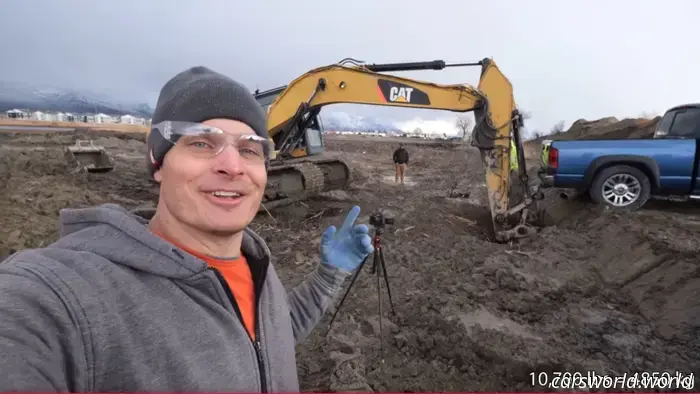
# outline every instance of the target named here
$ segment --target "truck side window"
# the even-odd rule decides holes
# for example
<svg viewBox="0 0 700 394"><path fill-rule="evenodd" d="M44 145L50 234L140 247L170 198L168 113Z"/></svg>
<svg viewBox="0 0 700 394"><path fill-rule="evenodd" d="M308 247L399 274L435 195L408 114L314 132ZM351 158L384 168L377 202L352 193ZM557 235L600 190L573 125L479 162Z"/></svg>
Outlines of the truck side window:
<svg viewBox="0 0 700 394"><path fill-rule="evenodd" d="M660 121L655 132L655 134L661 137L667 136L675 115L675 112L671 111L672 112L666 112L662 119Z"/></svg>
<svg viewBox="0 0 700 394"><path fill-rule="evenodd" d="M688 108L676 112L669 135L672 136L691 138L700 138L700 108Z"/></svg>

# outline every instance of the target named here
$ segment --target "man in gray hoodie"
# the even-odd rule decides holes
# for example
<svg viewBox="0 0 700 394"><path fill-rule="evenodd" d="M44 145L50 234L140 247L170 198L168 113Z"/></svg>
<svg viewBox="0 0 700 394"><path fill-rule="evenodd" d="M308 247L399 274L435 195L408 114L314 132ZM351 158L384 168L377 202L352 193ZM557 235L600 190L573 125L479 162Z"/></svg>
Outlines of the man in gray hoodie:
<svg viewBox="0 0 700 394"><path fill-rule="evenodd" d="M343 282L373 250L366 225L354 225L360 208L354 207L338 230L332 225L321 235L320 262L303 283L287 293L271 264L272 255L262 238L248 228L261 202L266 183L270 149L264 111L245 88L229 78L199 66L176 75L162 89L153 118L153 127L147 139L149 173L161 186L156 214L141 217L113 203L85 209L68 209L60 211L61 239L45 248L20 251L0 264L0 391L56 391L89 392L179 391L294 392L299 390L294 347L316 326Z"/></svg>

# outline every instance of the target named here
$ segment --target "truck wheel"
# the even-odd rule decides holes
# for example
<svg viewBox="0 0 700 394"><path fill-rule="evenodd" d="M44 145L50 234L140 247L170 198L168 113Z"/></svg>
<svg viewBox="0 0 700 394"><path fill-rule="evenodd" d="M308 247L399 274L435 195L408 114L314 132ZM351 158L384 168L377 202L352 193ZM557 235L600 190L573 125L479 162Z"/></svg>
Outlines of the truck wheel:
<svg viewBox="0 0 700 394"><path fill-rule="evenodd" d="M639 169L626 165L617 165L612 167L604 169L597 174L592 183L589 193L592 199L595 203L609 207L615 210L619 210L634 211L642 207L650 197L651 191L650 179Z"/></svg>

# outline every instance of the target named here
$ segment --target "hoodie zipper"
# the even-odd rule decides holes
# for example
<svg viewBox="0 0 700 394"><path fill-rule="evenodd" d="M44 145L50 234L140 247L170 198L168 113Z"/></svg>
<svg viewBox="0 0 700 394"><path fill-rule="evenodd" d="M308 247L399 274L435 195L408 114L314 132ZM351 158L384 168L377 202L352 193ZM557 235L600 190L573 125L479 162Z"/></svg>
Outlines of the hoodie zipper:
<svg viewBox="0 0 700 394"><path fill-rule="evenodd" d="M260 377L261 391L266 394L267 388L265 366L262 358L259 326L258 318L259 312L259 297L256 293L255 330L255 339L251 338L250 335L247 335L251 341L255 350L258 365L260 372ZM225 292L234 309L239 320L245 327L240 310L231 290L230 287L223 276L216 268L208 267L208 269L214 271L219 282L222 285Z"/></svg>

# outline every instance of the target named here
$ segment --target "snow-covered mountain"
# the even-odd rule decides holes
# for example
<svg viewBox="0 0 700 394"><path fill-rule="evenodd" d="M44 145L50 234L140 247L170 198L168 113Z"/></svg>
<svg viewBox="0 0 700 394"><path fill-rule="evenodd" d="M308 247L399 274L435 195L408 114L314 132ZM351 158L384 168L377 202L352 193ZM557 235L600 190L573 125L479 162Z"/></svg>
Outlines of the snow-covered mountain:
<svg viewBox="0 0 700 394"><path fill-rule="evenodd" d="M328 112L322 111L321 116L325 129L331 131L354 131L377 132L384 133L401 132L401 130L392 122L368 116L357 115L353 115L343 112Z"/></svg>
<svg viewBox="0 0 700 394"><path fill-rule="evenodd" d="M69 112L76 113L104 113L110 115L121 115L128 114L143 117L151 117L153 110L149 103L130 103L120 102L104 95L91 92L82 92L48 86L37 87L21 83L0 81L0 112L15 108L33 110Z"/></svg>
<svg viewBox="0 0 700 394"><path fill-rule="evenodd" d="M322 111L320 115L325 129L329 131L352 131L373 132L394 134L403 132L392 122L368 116L353 115L343 112L328 112Z"/></svg>
<svg viewBox="0 0 700 394"><path fill-rule="evenodd" d="M321 111L321 116L325 129L329 131L350 131L375 132L389 134L410 134L414 133L437 136L456 136L457 130L454 121L448 118L442 119L427 119L415 118L408 120L389 120L377 118L369 116L353 115L343 112L327 112Z"/></svg>
<svg viewBox="0 0 700 394"><path fill-rule="evenodd" d="M100 94L46 86L37 87L21 83L0 81L0 112L16 108L20 109L79 113L104 113L110 115L121 115L128 114L136 116L151 118L153 111L151 105L147 103L136 103L120 102L110 97ZM321 116L325 129L329 131L340 131L373 132L391 134L412 133L418 131L427 134L442 134L447 129L453 128L451 122L436 121L444 125L439 128L437 123L428 125L415 119L411 121L395 121L369 116L355 115L339 111L321 111Z"/></svg>

